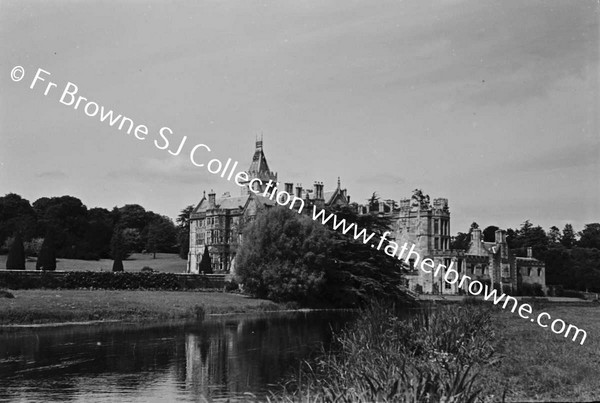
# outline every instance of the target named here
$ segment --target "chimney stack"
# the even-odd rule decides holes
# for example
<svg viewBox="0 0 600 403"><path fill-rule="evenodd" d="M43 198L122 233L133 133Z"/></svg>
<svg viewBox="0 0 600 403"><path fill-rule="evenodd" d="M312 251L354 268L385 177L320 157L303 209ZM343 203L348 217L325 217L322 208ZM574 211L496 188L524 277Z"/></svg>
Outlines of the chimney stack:
<svg viewBox="0 0 600 403"><path fill-rule="evenodd" d="M209 200L209 206L214 207L215 205L215 199L216 195L212 189L211 188L211 192L208 194Z"/></svg>
<svg viewBox="0 0 600 403"><path fill-rule="evenodd" d="M301 198L302 196L302 191L303 189L301 184L299 182L296 186L296 197Z"/></svg>
<svg viewBox="0 0 600 403"><path fill-rule="evenodd" d="M533 257L532 254L532 247L527 247L527 256L528 258L532 258Z"/></svg>

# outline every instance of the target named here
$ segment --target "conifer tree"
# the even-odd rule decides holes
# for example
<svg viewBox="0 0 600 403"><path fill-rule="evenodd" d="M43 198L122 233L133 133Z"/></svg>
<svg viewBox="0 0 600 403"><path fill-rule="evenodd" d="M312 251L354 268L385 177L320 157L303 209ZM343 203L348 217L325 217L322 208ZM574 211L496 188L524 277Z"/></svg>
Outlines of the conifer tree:
<svg viewBox="0 0 600 403"><path fill-rule="evenodd" d="M114 272L123 272L124 270L123 262L120 254L118 252L117 254L114 258L112 270Z"/></svg>
<svg viewBox="0 0 600 403"><path fill-rule="evenodd" d="M52 271L56 270L56 252L54 242L54 238L51 231L48 231L45 238L40 251L37 261L36 266L36 270L41 270Z"/></svg>
<svg viewBox="0 0 600 403"><path fill-rule="evenodd" d="M14 240L9 251L6 263L6 268L9 270L25 270L25 254L23 242L20 234L18 232L15 236Z"/></svg>
<svg viewBox="0 0 600 403"><path fill-rule="evenodd" d="M210 274L213 272L212 269L212 264L210 255L208 250L208 246L206 246L205 249L200 265L199 270L202 274L202 272L205 274Z"/></svg>

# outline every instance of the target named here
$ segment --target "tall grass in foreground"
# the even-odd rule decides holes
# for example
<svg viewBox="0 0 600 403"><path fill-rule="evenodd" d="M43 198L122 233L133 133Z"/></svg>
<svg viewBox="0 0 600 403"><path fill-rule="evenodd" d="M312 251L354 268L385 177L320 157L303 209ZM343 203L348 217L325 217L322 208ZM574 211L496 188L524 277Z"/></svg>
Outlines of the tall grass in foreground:
<svg viewBox="0 0 600 403"><path fill-rule="evenodd" d="M493 334L489 311L481 307L469 306L444 306L432 311L425 311L403 320L389 307L375 305L361 312L361 317L349 328L336 335L333 351L323 355L312 363L306 363L297 380L288 384L283 392L272 396L270 401L359 402L471 402L488 400L492 397L484 397L477 381L481 367L495 363L494 351L492 345Z"/></svg>

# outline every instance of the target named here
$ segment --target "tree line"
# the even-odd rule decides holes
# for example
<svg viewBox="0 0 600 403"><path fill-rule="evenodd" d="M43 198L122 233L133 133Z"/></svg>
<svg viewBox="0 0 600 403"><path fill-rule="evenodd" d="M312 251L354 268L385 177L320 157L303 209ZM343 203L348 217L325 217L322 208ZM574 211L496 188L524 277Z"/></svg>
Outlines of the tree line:
<svg viewBox="0 0 600 403"><path fill-rule="evenodd" d="M189 227L188 220L192 206L188 206L177 219L177 225L168 217L150 211L137 204L127 204L110 210L98 207L88 209L79 198L67 195L58 197L42 197L32 203L18 194L10 193L0 198L0 253L8 253L16 242L23 245L15 245L16 252L25 255L38 257L38 262L47 260L48 267L43 268L52 270L52 260L58 258L93 260L104 258L126 258L132 253L179 253L183 258L187 258L188 236Z"/></svg>
<svg viewBox="0 0 600 403"><path fill-rule="evenodd" d="M510 228L506 230L508 248L517 256L527 256L527 248L532 247L533 257L545 262L546 268L546 284L560 286L566 289L582 291L600 292L600 223L587 223L581 231L576 232L571 224L566 224L561 231L557 226L550 227L548 231L526 220L519 228L515 229ZM459 232L451 244L451 249L468 249L471 242L471 236L474 229L479 228L478 224L474 222L467 232ZM485 228L482 232L483 242L495 242L495 232L499 227L491 225Z"/></svg>

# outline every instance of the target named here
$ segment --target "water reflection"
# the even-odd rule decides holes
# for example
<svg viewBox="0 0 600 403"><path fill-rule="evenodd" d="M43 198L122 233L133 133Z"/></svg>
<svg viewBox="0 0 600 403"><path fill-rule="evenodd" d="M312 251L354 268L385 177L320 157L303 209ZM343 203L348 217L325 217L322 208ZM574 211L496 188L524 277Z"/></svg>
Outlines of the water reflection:
<svg viewBox="0 0 600 403"><path fill-rule="evenodd" d="M248 392L260 397L284 379L285 375L297 370L300 361L309 357L331 341L331 329L339 329L352 317L352 313L332 312L278 314L258 317L212 319L201 324L184 324L159 326L107 325L3 332L0 336L0 398L15 401L201 401L244 396Z"/></svg>

